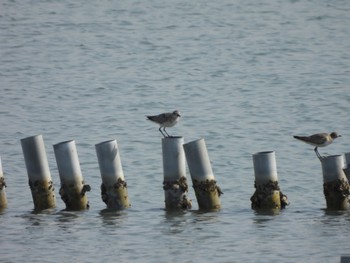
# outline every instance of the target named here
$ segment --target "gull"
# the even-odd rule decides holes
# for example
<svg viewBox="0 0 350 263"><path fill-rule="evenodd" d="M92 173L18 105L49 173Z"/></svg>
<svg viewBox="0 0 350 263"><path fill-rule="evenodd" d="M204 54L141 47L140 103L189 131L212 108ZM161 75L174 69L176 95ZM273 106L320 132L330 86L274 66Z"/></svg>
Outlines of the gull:
<svg viewBox="0 0 350 263"><path fill-rule="evenodd" d="M335 132L333 132L329 134L327 133L320 133L314 134L310 136L293 136L293 137L306 143L311 145L315 146L314 150L317 156L320 160L323 158L319 153L317 149L319 147L323 147L327 146L333 142L335 138L341 137L341 135L339 135Z"/></svg>
<svg viewBox="0 0 350 263"><path fill-rule="evenodd" d="M181 117L179 111L175 110L175 111L152 116L146 116L148 120L152 121L160 125L159 130L165 138L166 137L172 137L166 132L165 128L174 126L179 120L179 117ZM163 128L163 132L162 129L161 128Z"/></svg>

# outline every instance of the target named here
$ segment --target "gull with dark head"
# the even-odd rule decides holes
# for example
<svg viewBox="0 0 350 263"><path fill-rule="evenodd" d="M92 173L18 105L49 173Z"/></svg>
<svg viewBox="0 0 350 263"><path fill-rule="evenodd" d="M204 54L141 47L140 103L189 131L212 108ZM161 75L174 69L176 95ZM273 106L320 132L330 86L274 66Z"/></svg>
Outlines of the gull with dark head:
<svg viewBox="0 0 350 263"><path fill-rule="evenodd" d="M179 111L175 110L176 111L165 113L164 113L157 115L150 116L146 116L148 120L152 121L160 125L159 130L165 138L166 137L172 137L166 132L165 128L168 127L173 127L179 120L179 119L181 116ZM162 130L163 127L163 132Z"/></svg>
<svg viewBox="0 0 350 263"><path fill-rule="evenodd" d="M337 138L342 136L336 133L337 132L333 132L329 134L327 133L320 133L314 134L310 136L292 136L295 138L308 144L315 146L314 150L317 156L320 160L323 158L319 153L317 149L319 147L324 147L329 145Z"/></svg>

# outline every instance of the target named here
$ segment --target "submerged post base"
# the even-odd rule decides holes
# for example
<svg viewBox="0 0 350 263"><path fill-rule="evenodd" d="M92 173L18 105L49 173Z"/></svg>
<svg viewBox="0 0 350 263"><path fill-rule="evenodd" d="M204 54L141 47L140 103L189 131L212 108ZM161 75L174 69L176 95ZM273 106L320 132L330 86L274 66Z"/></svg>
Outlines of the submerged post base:
<svg viewBox="0 0 350 263"><path fill-rule="evenodd" d="M56 205L53 183L50 179L50 181L44 180L37 180L33 182L33 181L29 180L29 184L31 191L33 199L34 205L34 209L37 210L42 210L50 208L54 208Z"/></svg>
<svg viewBox="0 0 350 263"><path fill-rule="evenodd" d="M163 184L163 188L165 192L165 201L166 209L170 210L175 209L190 209L192 206L191 200L189 200L187 196L188 188L187 181L186 177L181 177L180 179L173 181L164 181Z"/></svg>
<svg viewBox="0 0 350 263"><path fill-rule="evenodd" d="M7 208L7 199L5 190L6 184L4 177L0 177L0 210L6 208Z"/></svg>
<svg viewBox="0 0 350 263"><path fill-rule="evenodd" d="M200 181L193 179L193 188L194 188L198 204L200 209L205 210L217 210L221 208L221 204L220 197L223 193L218 185L217 185L215 180L210 180Z"/></svg>
<svg viewBox="0 0 350 263"><path fill-rule="evenodd" d="M255 186L256 190L250 200L251 200L252 204L251 205L252 209L281 209L285 208L286 205L289 205L289 202L287 196L283 194L280 190L278 183L278 181L269 181L268 183L257 186L255 182Z"/></svg>
<svg viewBox="0 0 350 263"><path fill-rule="evenodd" d="M89 207L89 203L87 197L85 193L91 190L91 187L88 185L84 185L84 184L83 180L82 183L78 185L77 186L74 182L70 183L65 183L61 184L61 187L59 192L62 200L63 200L66 205L66 209L69 210L81 210L88 209Z"/></svg>
<svg viewBox="0 0 350 263"><path fill-rule="evenodd" d="M323 184L324 194L326 199L327 209L332 210L347 210L349 207L349 203L350 187L348 181L345 179L338 179L331 182L325 183Z"/></svg>
<svg viewBox="0 0 350 263"><path fill-rule="evenodd" d="M120 178L118 178L117 182L113 185L106 186L103 182L101 185L101 196L104 203L106 203L107 207L107 208L114 209L121 209L128 208L131 206L128 199L127 184L125 181Z"/></svg>

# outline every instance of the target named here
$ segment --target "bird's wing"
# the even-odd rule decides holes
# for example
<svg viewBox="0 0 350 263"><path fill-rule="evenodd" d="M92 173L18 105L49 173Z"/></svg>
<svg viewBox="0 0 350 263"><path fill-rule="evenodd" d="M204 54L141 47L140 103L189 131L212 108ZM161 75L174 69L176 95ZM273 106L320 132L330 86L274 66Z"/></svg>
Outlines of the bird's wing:
<svg viewBox="0 0 350 263"><path fill-rule="evenodd" d="M322 144L326 142L327 140L327 134L325 133L321 133L319 134L310 135L312 136L308 137L308 141L311 142L315 143L316 144Z"/></svg>
<svg viewBox="0 0 350 263"><path fill-rule="evenodd" d="M147 116L148 119L157 123L161 124L167 121L168 117L169 117L169 113L162 113L162 114L151 116Z"/></svg>

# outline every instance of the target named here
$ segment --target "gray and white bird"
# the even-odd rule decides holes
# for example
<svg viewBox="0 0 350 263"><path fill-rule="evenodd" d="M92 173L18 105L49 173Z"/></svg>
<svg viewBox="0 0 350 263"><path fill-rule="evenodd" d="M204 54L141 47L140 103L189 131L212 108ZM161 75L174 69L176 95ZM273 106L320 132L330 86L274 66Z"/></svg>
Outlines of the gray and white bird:
<svg viewBox="0 0 350 263"><path fill-rule="evenodd" d="M179 120L179 119L181 116L179 111L175 110L175 111L167 113L163 113L158 115L148 116L146 116L148 120L149 120L158 124L160 125L159 130L165 138L166 137L172 137L165 131L166 127L173 127ZM163 132L162 130L163 127Z"/></svg>
<svg viewBox="0 0 350 263"><path fill-rule="evenodd" d="M314 150L317 156L321 161L322 157L319 153L317 148L320 147L324 147L329 145L337 138L342 136L340 135L339 135L335 132L333 132L329 134L327 133L320 133L314 134L310 136L292 136L295 138L308 144L315 146Z"/></svg>

